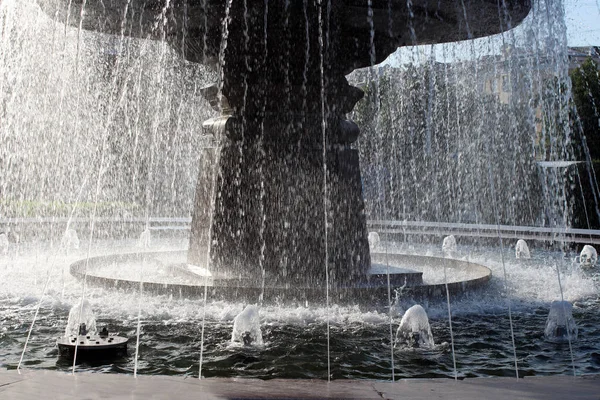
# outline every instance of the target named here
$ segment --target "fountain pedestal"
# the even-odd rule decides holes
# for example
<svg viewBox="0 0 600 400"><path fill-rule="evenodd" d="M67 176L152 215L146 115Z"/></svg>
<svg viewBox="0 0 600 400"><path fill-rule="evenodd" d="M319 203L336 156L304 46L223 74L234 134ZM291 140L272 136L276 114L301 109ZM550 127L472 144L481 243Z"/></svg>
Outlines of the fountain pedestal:
<svg viewBox="0 0 600 400"><path fill-rule="evenodd" d="M341 287L365 280L370 263L358 152L350 146L359 136L358 126L344 117L364 95L361 90L348 84L344 75L353 69L354 59L349 53L355 43L344 34L342 4L296 3L254 3L245 10L242 2L234 2L228 11L231 18L228 22L226 40L219 55L222 67L221 100L225 101L223 109L232 113L206 125L213 133L219 144L216 168L217 177L214 183L200 180L197 195L204 199L214 184L214 207L211 232L210 268L213 275L239 277L241 286L261 287L265 282L269 285L304 287L324 287L328 275L330 287ZM206 250L202 244L201 225L207 223L205 207L197 203L192 222L189 263L204 265Z"/></svg>
<svg viewBox="0 0 600 400"><path fill-rule="evenodd" d="M75 2L64 0L37 0L48 15L77 28L166 41L188 61L218 65L221 78L219 85L232 116L207 124L215 133L221 152L210 150L207 164L216 168L217 178L212 180L206 170L201 170L192 226L189 262L206 266L206 249L200 244L211 242L211 269L217 273L241 276L254 288L269 280L269 284L323 286L327 270L333 287L341 287L366 277L370 261L363 208L358 157L350 145L358 136L358 127L344 118L362 96L362 91L349 85L344 77L355 69L380 63L400 46L448 42L485 36L501 32L523 20L531 8L530 0L505 0L499 13L498 3L485 0L465 3L453 1L357 1L353 0L260 2L215 0L150 2L118 0L103 2ZM212 199L215 203L214 215L207 217ZM206 233L207 225L212 225L211 238Z"/></svg>
<svg viewBox="0 0 600 400"><path fill-rule="evenodd" d="M325 138L335 138L336 143L329 143L324 147L320 115L313 118L308 127L301 118L293 122L283 123L275 116L265 119L257 136L245 133L248 128L238 117L232 116L209 121L204 127L221 139L215 191L211 174L206 170L202 171L198 184L188 260L192 264L205 265L207 232L210 222L209 195L215 193L212 223L211 270L214 274L241 278L240 285L259 287L266 281L270 285L289 285L311 287L324 287L326 280L326 264L329 272L330 284L336 286L346 285L364 278L370 266L370 261L360 175L358 152L350 146L349 140L358 137L358 128L351 122L339 118L336 128L326 127ZM208 160L216 158L214 149L204 151ZM302 141L306 137L318 139L313 141ZM283 131L287 140L281 140Z"/></svg>

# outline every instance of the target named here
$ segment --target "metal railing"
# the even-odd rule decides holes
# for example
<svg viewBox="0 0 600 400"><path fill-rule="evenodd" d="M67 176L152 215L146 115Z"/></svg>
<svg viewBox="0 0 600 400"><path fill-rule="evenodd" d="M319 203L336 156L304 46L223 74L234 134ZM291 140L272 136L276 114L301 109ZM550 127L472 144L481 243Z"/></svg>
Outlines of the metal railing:
<svg viewBox="0 0 600 400"><path fill-rule="evenodd" d="M435 222L401 220L367 220L368 230L382 233L404 235L432 235L443 236L452 234L456 236L471 237L497 238L499 234L503 239L519 239L564 242L573 242L595 244L600 244L600 230L584 229L577 229L566 227L559 228L528 226ZM191 217L152 217L148 219L137 217L133 218L113 217L96 217L96 223L120 223L144 225L148 223L151 230L163 231L170 230L190 230ZM33 217L25 218L6 218L0 219L0 232L5 227L13 225L48 224L65 225L69 222L69 218ZM86 224L90 222L89 218L79 217L71 219L70 224Z"/></svg>
<svg viewBox="0 0 600 400"><path fill-rule="evenodd" d="M382 233L412 235L437 235L442 236L451 234L456 236L497 238L499 234L504 239L523 239L549 241L600 244L600 230L578 229L566 227L554 228L546 227L524 226L481 224L455 223L448 223L416 221L374 220L368 220L367 225L370 230Z"/></svg>

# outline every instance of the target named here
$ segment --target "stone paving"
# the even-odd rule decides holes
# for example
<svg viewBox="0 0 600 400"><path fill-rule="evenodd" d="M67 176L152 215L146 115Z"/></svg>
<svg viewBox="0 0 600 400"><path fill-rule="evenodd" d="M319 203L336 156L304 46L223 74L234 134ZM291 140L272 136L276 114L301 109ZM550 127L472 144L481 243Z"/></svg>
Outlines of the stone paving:
<svg viewBox="0 0 600 400"><path fill-rule="evenodd" d="M134 379L131 375L119 374L80 373L73 375L67 373L43 370L22 370L20 374L13 370L1 370L0 375L0 400L58 399L145 399L349 399L489 399L494 400L521 399L600 400L600 374L580 377L561 376L531 377L517 380L513 378L475 378L456 381L449 379L411 379L389 382L362 380L336 380L329 383L321 380L262 380L238 378L231 379L217 378L202 379L162 376L140 376Z"/></svg>

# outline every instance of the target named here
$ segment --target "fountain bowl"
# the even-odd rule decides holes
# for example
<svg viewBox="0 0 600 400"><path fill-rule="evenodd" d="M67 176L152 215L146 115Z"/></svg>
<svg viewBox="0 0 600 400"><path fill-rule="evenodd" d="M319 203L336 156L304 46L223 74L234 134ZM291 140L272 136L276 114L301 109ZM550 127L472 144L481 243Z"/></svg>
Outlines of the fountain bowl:
<svg viewBox="0 0 600 400"><path fill-rule="evenodd" d="M187 251L149 251L106 255L75 261L70 267L70 274L95 286L129 291L142 289L144 293L190 298L202 298L206 294L211 300L252 301L256 300L294 302L324 302L328 294L325 286L271 285L266 280L264 285L257 285L238 276L226 275L212 276L205 268L186 264ZM468 261L428 256L400 254L372 253L372 264L366 279L343 287L329 289L329 298L337 302L375 305L388 303L388 272L391 294L416 298L433 298L446 295L446 287L450 294L457 294L483 287L491 279L491 270L485 266ZM445 283L444 276L448 277Z"/></svg>

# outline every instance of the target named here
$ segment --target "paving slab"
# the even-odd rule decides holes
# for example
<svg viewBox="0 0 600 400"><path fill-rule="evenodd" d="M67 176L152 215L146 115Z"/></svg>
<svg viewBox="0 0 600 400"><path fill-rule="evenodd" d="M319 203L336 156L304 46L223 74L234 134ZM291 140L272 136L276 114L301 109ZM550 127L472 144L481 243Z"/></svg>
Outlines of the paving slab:
<svg viewBox="0 0 600 400"><path fill-rule="evenodd" d="M474 399L506 400L511 399L545 399L578 400L589 399L600 400L600 374L580 377L563 376L527 377L518 380L514 378L473 378L456 381L449 379L409 379L396 382L376 382L372 385L381 395L385 399L463 399L467 400Z"/></svg>
<svg viewBox="0 0 600 400"><path fill-rule="evenodd" d="M65 400L79 399L143 400L156 399L359 399L459 399L463 400L486 399L494 400L521 399L600 400L600 374L580 377L554 376L519 379L511 378L476 378L457 381L449 379L410 379L388 382L365 380L336 380L329 383L322 380L287 380L283 379L265 380L238 378L217 378L201 379L167 376L134 376L123 374L78 373L74 375L68 373L44 370L21 370L20 374L15 370L1 370L0 375L0 400L58 399Z"/></svg>

